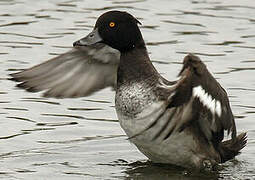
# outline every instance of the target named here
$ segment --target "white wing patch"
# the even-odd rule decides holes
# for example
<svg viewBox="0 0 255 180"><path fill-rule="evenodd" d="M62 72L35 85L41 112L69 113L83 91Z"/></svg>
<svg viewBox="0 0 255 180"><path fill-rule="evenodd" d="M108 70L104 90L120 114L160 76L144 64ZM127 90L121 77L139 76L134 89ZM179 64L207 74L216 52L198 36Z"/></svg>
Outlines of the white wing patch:
<svg viewBox="0 0 255 180"><path fill-rule="evenodd" d="M216 114L220 117L222 112L221 104L219 100L213 99L213 98L210 94L206 93L204 89L200 86L198 86L193 88L193 97L195 97L199 98L200 102L205 106L211 111L213 115Z"/></svg>

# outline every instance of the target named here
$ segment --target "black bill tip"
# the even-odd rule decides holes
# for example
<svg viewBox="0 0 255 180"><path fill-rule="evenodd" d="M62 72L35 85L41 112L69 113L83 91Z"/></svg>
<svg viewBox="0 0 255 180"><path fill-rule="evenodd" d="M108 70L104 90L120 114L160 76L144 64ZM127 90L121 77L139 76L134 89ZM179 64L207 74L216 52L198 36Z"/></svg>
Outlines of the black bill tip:
<svg viewBox="0 0 255 180"><path fill-rule="evenodd" d="M81 46L80 40L76 41L73 43L73 47Z"/></svg>

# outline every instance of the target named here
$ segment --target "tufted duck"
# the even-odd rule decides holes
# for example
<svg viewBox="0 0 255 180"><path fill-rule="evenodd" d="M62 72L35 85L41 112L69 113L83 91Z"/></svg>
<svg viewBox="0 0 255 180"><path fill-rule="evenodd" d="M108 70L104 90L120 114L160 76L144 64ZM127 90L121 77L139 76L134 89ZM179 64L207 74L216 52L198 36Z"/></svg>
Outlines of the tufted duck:
<svg viewBox="0 0 255 180"><path fill-rule="evenodd" d="M173 164L187 168L202 169L207 168L211 169L218 164L234 158L247 143L246 133L236 134L236 127L226 91L220 85L209 72L203 62L196 56L189 54L184 58L182 70L177 81L171 82L165 79L159 74L150 61L143 38L138 26L139 21L128 13L119 11L109 11L99 17L92 32L80 40L75 42L72 50L64 54L26 70L12 74L13 80L21 82L18 86L32 92L46 90L43 96L62 98L86 96L107 86L113 86L116 90L116 110L121 126L125 131L130 141L134 143L141 152L154 162ZM231 139L223 141L225 131L231 135Z"/></svg>

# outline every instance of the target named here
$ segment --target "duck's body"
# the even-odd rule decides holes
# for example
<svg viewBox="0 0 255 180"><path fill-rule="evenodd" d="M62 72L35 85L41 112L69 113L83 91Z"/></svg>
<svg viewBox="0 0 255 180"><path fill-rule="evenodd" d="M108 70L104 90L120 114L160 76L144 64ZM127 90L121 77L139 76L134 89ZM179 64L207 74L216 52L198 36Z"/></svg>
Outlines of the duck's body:
<svg viewBox="0 0 255 180"><path fill-rule="evenodd" d="M121 126L125 131L130 140L136 145L138 149L154 162L161 163L167 163L189 168L201 169L206 168L211 168L215 165L226 161L235 157L246 144L246 136L245 132L236 137L236 129L233 115L231 110L226 92L208 71L206 67L199 58L191 54L185 57L180 75L180 79L174 82L169 82L160 75L151 63L140 31L137 25L138 21L128 13L117 11L110 11L99 17L93 31L86 37L74 43L74 47L80 46L71 52L19 73L12 74L15 80L24 81L19 86L31 91L49 90L44 95L54 97L75 97L84 96L110 85L116 87L115 107ZM231 139L223 142L224 132L231 133ZM67 72L63 75L59 67L64 68ZM78 78L78 85L74 80ZM78 49L85 45L84 49ZM119 52L112 50L116 48ZM117 85L115 81L117 75Z"/></svg>
<svg viewBox="0 0 255 180"><path fill-rule="evenodd" d="M127 52L121 53L118 74L115 101L116 110L121 127L124 129L131 142L133 142L141 152L154 162L172 164L188 168L199 169L212 168L217 164L223 162L224 155L220 153L221 149L220 144L223 138L224 127L216 127L221 134L212 136L212 132L209 132L208 137L204 136L207 131L212 131L212 129L205 130L208 122L213 124L211 115L217 116L216 110L213 112L200 102L202 97L198 97L194 94L188 93L197 87L203 87L198 85L194 87L190 86L191 81L191 71L186 67L183 70L181 79L176 82L170 82L166 80L159 74L151 63L145 47L139 47ZM190 63L197 64L198 68L209 81L214 87L223 92L217 92L218 96L225 95L225 91L220 87L216 80L212 78L204 65L196 56L188 55L184 66L192 66ZM235 127L232 114L229 114L229 123L227 128ZM233 157L239 152L233 150L229 155ZM234 147L238 149L244 147L242 142L239 147ZM197 111L196 107L196 103L199 103ZM232 128L234 135L236 128ZM243 140L244 134L239 137ZM216 100L215 102L212 106L216 106ZM215 138L216 142L210 140ZM199 115L196 118L195 114ZM205 126L201 122L205 123Z"/></svg>
<svg viewBox="0 0 255 180"><path fill-rule="evenodd" d="M202 160L206 159L206 154L202 149L208 149L197 146L201 143L196 141L199 137L193 136L192 128L188 128L181 132L175 130L169 137L165 139L168 134L167 130L162 132L164 126L171 128L178 119L172 120L168 123L169 119L178 118L179 117L174 117L177 111L183 111L178 107L170 108L166 110L166 106L164 103L171 94L164 95L160 95L160 86L163 86L163 82L165 81L153 67L149 60L147 52L145 48L138 48L127 53L121 54L119 67L118 70L118 76L115 100L115 105L118 118L121 126L125 131L130 140L134 143L141 152L154 162L161 163L166 163L189 167L200 168ZM213 151L214 159L220 160L219 155ZM169 81L168 85L173 84ZM156 119L159 123L155 124ZM180 107L183 109L186 107Z"/></svg>

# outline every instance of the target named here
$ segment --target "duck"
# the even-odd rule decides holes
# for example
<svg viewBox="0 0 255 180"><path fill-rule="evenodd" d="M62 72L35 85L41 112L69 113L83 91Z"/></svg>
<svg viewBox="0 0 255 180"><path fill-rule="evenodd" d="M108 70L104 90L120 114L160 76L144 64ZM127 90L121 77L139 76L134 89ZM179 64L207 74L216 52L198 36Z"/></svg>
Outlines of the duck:
<svg viewBox="0 0 255 180"><path fill-rule="evenodd" d="M184 58L182 68L176 81L170 81L161 76L150 60L142 34L139 28L140 22L133 16L127 12L114 10L106 12L98 18L92 31L85 37L73 43L73 49L61 55L33 67L14 73L10 74L12 80L20 82L16 85L30 92L44 91L43 97L65 98L84 97L104 88L112 86L115 90L115 107L118 119L128 138L138 149L153 162L174 165L189 169L201 170L206 169L212 170L218 165L232 159L240 153L247 143L247 136L245 132L237 135L236 125L229 101L227 93L209 71L201 59L193 54L187 54ZM226 135L231 137L227 140L223 139Z"/></svg>

